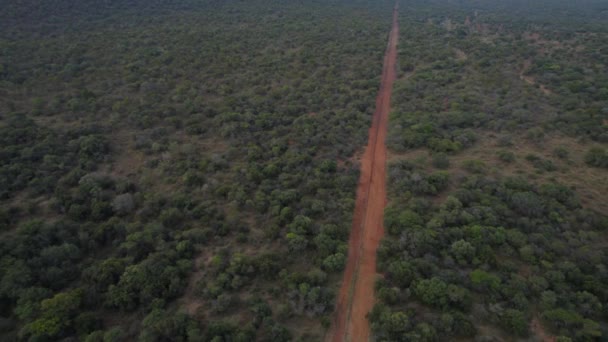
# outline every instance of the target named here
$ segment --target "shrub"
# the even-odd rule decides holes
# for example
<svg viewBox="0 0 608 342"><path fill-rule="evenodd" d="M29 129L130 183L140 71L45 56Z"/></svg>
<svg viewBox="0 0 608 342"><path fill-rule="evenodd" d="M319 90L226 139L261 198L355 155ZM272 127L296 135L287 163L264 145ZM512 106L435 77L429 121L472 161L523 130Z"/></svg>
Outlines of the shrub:
<svg viewBox="0 0 608 342"><path fill-rule="evenodd" d="M511 198L510 205L519 213L531 217L537 217L542 215L545 211L544 205L542 200L539 196L532 192L516 192Z"/></svg>
<svg viewBox="0 0 608 342"><path fill-rule="evenodd" d="M503 314L500 321L502 326L508 331L513 333L518 336L526 336L528 332L528 322L523 312L513 309L507 309Z"/></svg>
<svg viewBox="0 0 608 342"><path fill-rule="evenodd" d="M433 193L438 193L446 189L449 184L449 175L447 172L443 171L438 171L440 172L435 172L429 175L427 179L428 183L431 185L434 190Z"/></svg>
<svg viewBox="0 0 608 342"><path fill-rule="evenodd" d="M438 308L445 309L449 307L453 307L463 309L467 309L471 303L471 299L468 290L455 285L446 283L437 277L432 277L434 278L418 281L414 287L414 294L424 303Z"/></svg>
<svg viewBox="0 0 608 342"><path fill-rule="evenodd" d="M589 149L584 158L585 162L589 165L595 167L608 168L608 151L602 148L596 147L592 147L594 148Z"/></svg>
<svg viewBox="0 0 608 342"><path fill-rule="evenodd" d="M462 144L459 142L455 142L451 140L447 139L443 139L431 138L426 146L432 150L438 152L442 152L447 153L460 151L462 148Z"/></svg>
<svg viewBox="0 0 608 342"><path fill-rule="evenodd" d="M122 194L117 196L112 202L112 208L115 213L119 215L125 215L133 211L135 207L134 199L132 194L128 193Z"/></svg>
<svg viewBox="0 0 608 342"><path fill-rule="evenodd" d="M567 159L569 155L569 152L565 147L561 146L556 148L553 151L553 155L558 158L561 159Z"/></svg>
<svg viewBox="0 0 608 342"><path fill-rule="evenodd" d="M528 154L525 159L532 163L532 165L536 168L540 170L547 171L549 172L557 170L557 168L554 163L550 160L546 159L542 159L542 158L534 154Z"/></svg>
<svg viewBox="0 0 608 342"><path fill-rule="evenodd" d="M345 262L345 255L341 253L337 253L332 255L331 255L324 259L323 263L323 267L328 271L332 272L336 272L342 270L344 266Z"/></svg>
<svg viewBox="0 0 608 342"><path fill-rule="evenodd" d="M468 160L463 163L463 168L468 171L472 173L479 174L483 174L485 171L486 167L485 163L479 160Z"/></svg>
<svg viewBox="0 0 608 342"><path fill-rule="evenodd" d="M494 292L498 291L501 283L501 281L499 277L493 274L484 271L479 269L476 269L470 273L470 279L472 284L477 287L481 288L482 290Z"/></svg>
<svg viewBox="0 0 608 342"><path fill-rule="evenodd" d="M507 151L499 151L497 154L499 159L504 162L509 163L513 162L515 160L515 156L513 152Z"/></svg>
<svg viewBox="0 0 608 342"><path fill-rule="evenodd" d="M476 251L474 246L470 243L466 241L461 239L452 243L451 248L451 252L452 254L460 264L466 264L470 262L475 256Z"/></svg>
<svg viewBox="0 0 608 342"><path fill-rule="evenodd" d="M538 127L534 127L527 131L526 138L536 143L539 143L544 139L545 135L544 131L540 128Z"/></svg>

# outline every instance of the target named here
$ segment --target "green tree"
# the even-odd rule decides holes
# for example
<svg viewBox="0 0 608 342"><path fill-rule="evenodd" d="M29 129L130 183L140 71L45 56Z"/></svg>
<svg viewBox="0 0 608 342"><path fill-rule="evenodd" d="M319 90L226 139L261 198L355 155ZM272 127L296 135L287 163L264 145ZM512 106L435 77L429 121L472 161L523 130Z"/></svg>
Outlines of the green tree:
<svg viewBox="0 0 608 342"><path fill-rule="evenodd" d="M471 301L470 295L467 290L452 284L448 284L436 277L419 281L414 285L414 293L423 303L443 309L447 309L451 306L465 310L469 308Z"/></svg>
<svg viewBox="0 0 608 342"><path fill-rule="evenodd" d="M459 264L465 265L471 262L474 257L476 252L475 248L472 244L467 241L463 240L459 240L452 243L450 250L452 254Z"/></svg>
<svg viewBox="0 0 608 342"><path fill-rule="evenodd" d="M508 331L518 336L526 336L528 333L528 320L523 312L513 309L506 309L501 316L500 321L502 326Z"/></svg>
<svg viewBox="0 0 608 342"><path fill-rule="evenodd" d="M79 288L66 292L62 292L57 294L51 298L45 299L41 302L40 309L41 313L38 319L24 326L22 334L26 336L30 336L35 339L52 339L67 335L74 324L74 320L82 301L82 292Z"/></svg>
<svg viewBox="0 0 608 342"><path fill-rule="evenodd" d="M501 283L501 279L497 276L479 269L476 269L470 273L470 279L472 284L482 289L491 293L497 293L500 287Z"/></svg>

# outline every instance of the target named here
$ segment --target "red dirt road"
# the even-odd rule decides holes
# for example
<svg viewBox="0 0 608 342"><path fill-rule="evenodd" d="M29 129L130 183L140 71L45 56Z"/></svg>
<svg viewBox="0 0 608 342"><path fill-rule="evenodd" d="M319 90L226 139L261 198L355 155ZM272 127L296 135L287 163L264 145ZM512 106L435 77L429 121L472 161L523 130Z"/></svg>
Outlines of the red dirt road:
<svg viewBox="0 0 608 342"><path fill-rule="evenodd" d="M393 84L396 78L396 70L398 31L397 6L394 7L392 26L384 61L382 79L376 102L376 108L369 133L368 144L361 160L361 171L357 191L355 209L349 241L349 252L342 285L337 300L334 319L331 328L326 336L326 340L334 342L345 341L368 341L370 336L369 322L366 317L375 304L374 289L376 274L376 252L380 241L384 234L383 221L383 213L386 203L386 147L385 143L390 107L390 100Z"/></svg>

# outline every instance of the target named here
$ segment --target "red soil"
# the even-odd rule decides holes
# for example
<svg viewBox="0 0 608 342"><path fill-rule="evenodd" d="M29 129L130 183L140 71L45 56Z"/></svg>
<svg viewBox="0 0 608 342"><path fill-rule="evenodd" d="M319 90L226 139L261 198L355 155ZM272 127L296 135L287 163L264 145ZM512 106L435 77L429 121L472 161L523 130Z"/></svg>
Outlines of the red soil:
<svg viewBox="0 0 608 342"><path fill-rule="evenodd" d="M335 316L330 329L325 339L329 341L368 341L370 336L369 322L366 317L375 304L374 291L376 276L376 251L380 241L384 234L383 223L383 213L386 202L386 157L387 153L385 142L390 106L390 100L393 84L396 78L396 68L398 31L397 6L393 9L393 20L384 62L382 79L370 130L367 146L361 160L361 172L357 192L355 209L349 243L349 250L347 263L335 310Z"/></svg>

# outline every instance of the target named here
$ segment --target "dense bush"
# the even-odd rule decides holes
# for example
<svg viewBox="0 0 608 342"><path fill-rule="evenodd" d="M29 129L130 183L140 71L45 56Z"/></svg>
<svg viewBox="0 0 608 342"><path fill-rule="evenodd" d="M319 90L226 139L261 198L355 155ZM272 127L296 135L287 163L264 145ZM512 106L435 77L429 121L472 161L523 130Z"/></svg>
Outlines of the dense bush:
<svg viewBox="0 0 608 342"><path fill-rule="evenodd" d="M530 2L523 7L511 2L469 2L449 3L413 1L400 15L401 35L399 57L407 72L394 83L391 119L387 147L406 156L431 154L430 162L421 157L408 161L389 161L388 178L389 201L384 216L385 237L378 250L378 268L381 275L375 292L379 301L369 317L375 338L380 341L425 341L517 339L543 338L539 331L559 341L588 341L604 339L608 331L604 309L608 294L601 284L608 280L605 269L608 253L603 241L608 224L600 196L592 196L600 175L587 167L605 167L607 134L605 100L606 74L600 61L605 55L606 39L596 39L607 32L597 3L573 7L565 2ZM571 146L582 147L591 140L594 146L586 152L583 165ZM445 183L431 181L436 175L432 168L445 170ZM578 191L587 196L579 200Z"/></svg>
<svg viewBox="0 0 608 342"><path fill-rule="evenodd" d="M544 303L539 293L553 293L563 300L549 303L548 310L573 310L573 326L587 320L587 326L597 326L601 320L600 312L586 309L598 305L608 294L599 284L607 280L605 272L597 272L598 261L602 266L607 253L603 250L588 254L586 246L608 226L606 217L583 210L571 190L560 184L548 183L538 188L522 179L507 179L499 182L479 176L469 176L443 204L436 206L419 202L415 199L395 204L387 209L384 220L388 235L379 249L379 268L386 276L382 287L388 289L394 288L397 294L412 294L406 301L408 323L402 334L414 333L416 324L428 324L441 336L457 336L454 330L446 330L440 318L456 311L473 321L484 320L496 323L513 335L527 336L532 307ZM390 335L385 320L390 318L379 315L371 315L372 323L378 336ZM401 302L384 290L379 297L386 305L395 305ZM474 302L482 304L489 310L488 317L481 318L479 308L472 310ZM435 309L430 313L421 314L419 309L412 301L421 303ZM577 306L584 290L588 304ZM568 331L557 328L556 332L574 337L573 330ZM532 268L535 272L521 276L521 269ZM558 319L550 312L546 322ZM586 279L586 286L580 283L580 279ZM592 334L592 330L579 335ZM580 216L584 212L590 217Z"/></svg>
<svg viewBox="0 0 608 342"><path fill-rule="evenodd" d="M601 148L596 147L590 149L585 155L585 162L589 165L595 167L608 168L608 151Z"/></svg>
<svg viewBox="0 0 608 342"><path fill-rule="evenodd" d="M40 4L28 1L7 4L0 14L0 202L0 230L4 235L0 245L0 279L1 339L114 341L122 340L263 340L320 339L333 307L337 275L343 269L358 174L353 157L365 143L378 87L393 2L340 1L307 3L288 1L221 2L180 0L172 2L118 1L69 3L61 0ZM47 310L45 302L73 290L80 294L61 314ZM251 324L241 325L235 317L250 317L256 317ZM253 297L273 300L251 304ZM299 328L304 319L309 331Z"/></svg>

